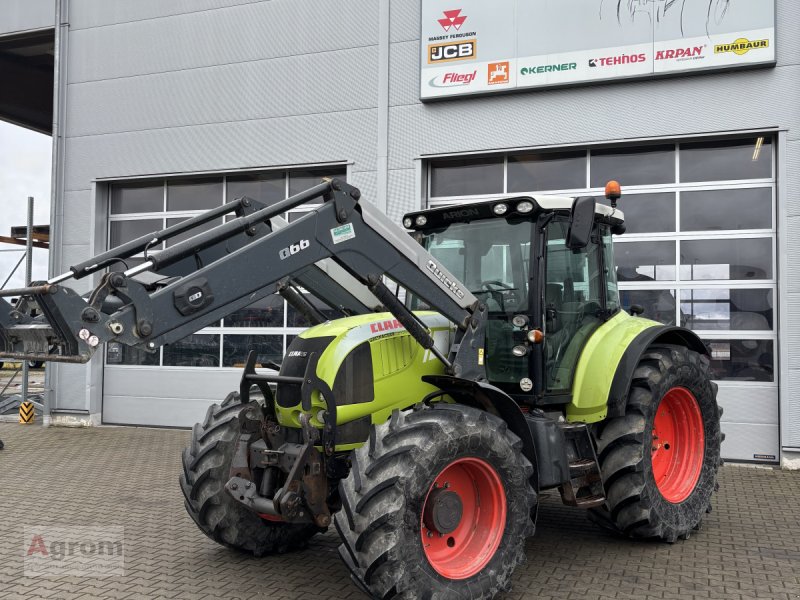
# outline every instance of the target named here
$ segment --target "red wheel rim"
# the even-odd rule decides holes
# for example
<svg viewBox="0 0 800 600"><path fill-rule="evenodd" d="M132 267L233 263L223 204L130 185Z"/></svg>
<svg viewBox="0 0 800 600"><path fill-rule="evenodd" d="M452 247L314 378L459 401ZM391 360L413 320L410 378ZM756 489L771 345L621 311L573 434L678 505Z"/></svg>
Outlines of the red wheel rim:
<svg viewBox="0 0 800 600"><path fill-rule="evenodd" d="M446 489L458 495L463 509L456 528L448 533L441 533L427 526L423 517L421 521L421 536L423 549L430 564L439 574L449 579L460 580L473 576L487 565L499 547L504 532L506 520L506 496L500 477L492 466L483 460L471 456L453 461L440 472L426 496L422 512L424 516L434 490Z"/></svg>
<svg viewBox="0 0 800 600"><path fill-rule="evenodd" d="M669 390L662 399L657 409L653 425L651 462L654 479L662 496L671 503L680 503L690 496L699 479L703 464L705 446L703 420L699 405L695 397L687 388L676 387Z"/></svg>

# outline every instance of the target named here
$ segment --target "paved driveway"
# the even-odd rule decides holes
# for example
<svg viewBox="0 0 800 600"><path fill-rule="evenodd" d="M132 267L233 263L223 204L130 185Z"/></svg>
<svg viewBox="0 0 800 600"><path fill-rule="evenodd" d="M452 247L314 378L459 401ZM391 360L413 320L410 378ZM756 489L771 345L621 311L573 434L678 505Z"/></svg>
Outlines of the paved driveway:
<svg viewBox="0 0 800 600"><path fill-rule="evenodd" d="M0 437L7 446L0 454L0 599L107 599L111 598L242 599L364 599L352 585L337 553L337 538L332 532L315 538L305 552L255 559L226 550L202 536L185 513L177 482L180 452L189 435L187 431L134 428L46 428L0 423ZM543 498L537 535L528 543L528 561L516 571L514 589L505 599L694 598L800 599L800 473L726 465L722 472L720 493L702 531L677 544L637 543L611 537L590 524L581 510L562 506L555 495ZM22 533L25 525L124 526L125 542L125 575L107 578L56 577L23 577L23 557L29 543Z"/></svg>

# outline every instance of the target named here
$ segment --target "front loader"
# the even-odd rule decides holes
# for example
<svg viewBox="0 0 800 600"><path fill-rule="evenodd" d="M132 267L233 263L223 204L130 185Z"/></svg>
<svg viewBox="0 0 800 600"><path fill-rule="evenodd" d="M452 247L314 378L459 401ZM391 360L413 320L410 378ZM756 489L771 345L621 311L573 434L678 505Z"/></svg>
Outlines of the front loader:
<svg viewBox="0 0 800 600"><path fill-rule="evenodd" d="M75 265L64 275L0 295L21 297L16 306L0 301L0 358L83 363L104 343L123 344L152 352L276 291L316 324L293 340L281 365L264 363L251 351L238 390L210 408L184 453L180 483L188 513L203 533L221 544L259 556L303 546L313 536L334 524L341 538L340 553L359 587L375 598L490 598L509 588L514 568L524 560L525 539L534 533L539 493L556 488L565 504L588 509L591 520L624 536L673 542L689 536L710 509L720 461L720 414L705 345L687 329L663 326L619 306L611 238L625 231L617 184L607 187L608 207L588 198L520 196L409 213L397 227L346 183L331 180L269 207L243 198ZM146 251L158 241L186 233L228 212L232 220L153 254ZM290 225L277 215L319 197L323 203ZM63 283L97 274L93 293L82 297ZM342 317L326 321L305 295L312 294ZM145 253L145 263L131 268L125 260Z"/></svg>

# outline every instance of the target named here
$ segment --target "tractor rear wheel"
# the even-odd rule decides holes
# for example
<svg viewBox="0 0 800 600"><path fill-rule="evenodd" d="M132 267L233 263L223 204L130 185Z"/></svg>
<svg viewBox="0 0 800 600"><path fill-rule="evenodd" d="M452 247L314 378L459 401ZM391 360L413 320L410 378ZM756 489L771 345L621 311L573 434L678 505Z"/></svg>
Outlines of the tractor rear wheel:
<svg viewBox="0 0 800 600"><path fill-rule="evenodd" d="M230 468L239 432L239 414L252 405L240 403L239 393L230 393L220 405L215 404L210 406L203 423L194 425L190 446L184 449L182 456L183 471L180 477L180 484L185 500L185 508L202 532L216 542L231 548L258 556L303 547L310 538L321 530L314 525L291 524L263 519L232 498L223 487L230 477Z"/></svg>
<svg viewBox="0 0 800 600"><path fill-rule="evenodd" d="M534 467L522 453L522 443L497 416L462 405L443 403L403 412L395 411L388 422L372 428L368 442L353 452L351 474L339 484L343 508L334 518L342 540L339 552L360 585L376 598L490 598L500 591L510 589L511 576L516 566L524 560L525 538L534 533L531 515L536 503L536 494L530 482Z"/></svg>
<svg viewBox="0 0 800 600"><path fill-rule="evenodd" d="M624 416L611 419L604 423L597 439L599 460L607 498L605 507L592 510L593 521L632 538L656 538L671 542L688 537L693 529L699 529L702 518L710 510L712 493L716 490L722 435L720 429L720 410L716 401L716 385L710 379L709 363L707 357L680 346L665 345L652 347L645 352L634 372Z"/></svg>

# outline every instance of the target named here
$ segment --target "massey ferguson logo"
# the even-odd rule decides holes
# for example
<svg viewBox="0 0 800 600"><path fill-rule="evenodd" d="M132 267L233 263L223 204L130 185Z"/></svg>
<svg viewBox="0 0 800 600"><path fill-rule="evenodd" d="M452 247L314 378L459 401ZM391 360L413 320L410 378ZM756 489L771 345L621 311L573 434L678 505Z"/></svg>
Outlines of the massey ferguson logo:
<svg viewBox="0 0 800 600"><path fill-rule="evenodd" d="M457 42L437 44L432 44L428 46L428 63L438 63L450 61L472 59L476 58L476 48L477 44L475 39Z"/></svg>
<svg viewBox="0 0 800 600"><path fill-rule="evenodd" d="M620 65L644 62L646 61L646 54L642 53L629 55L621 55L609 57L593 58L588 60L589 67L603 67Z"/></svg>
<svg viewBox="0 0 800 600"><path fill-rule="evenodd" d="M304 239L283 249L279 251L279 256L282 261L308 248L310 244L309 241Z"/></svg>
<svg viewBox="0 0 800 600"><path fill-rule="evenodd" d="M465 294L455 282L454 282L441 271L434 261L428 259L427 266L428 270L448 288L450 292L454 294L458 299L463 299Z"/></svg>
<svg viewBox="0 0 800 600"><path fill-rule="evenodd" d="M399 321L395 319L391 320L388 320L370 323L370 329L372 333L376 333L387 332L403 328Z"/></svg>
<svg viewBox="0 0 800 600"><path fill-rule="evenodd" d="M441 25L445 32L449 32L452 27L457 31L460 30L468 16L460 14L462 9L457 9L455 10L451 10L443 11L444 18L438 19L439 24Z"/></svg>
<svg viewBox="0 0 800 600"><path fill-rule="evenodd" d="M691 58L700 58L702 55L704 50L704 46L698 46L694 47L680 48L674 49L660 50L656 51L655 60L668 60L670 59L683 60Z"/></svg>

